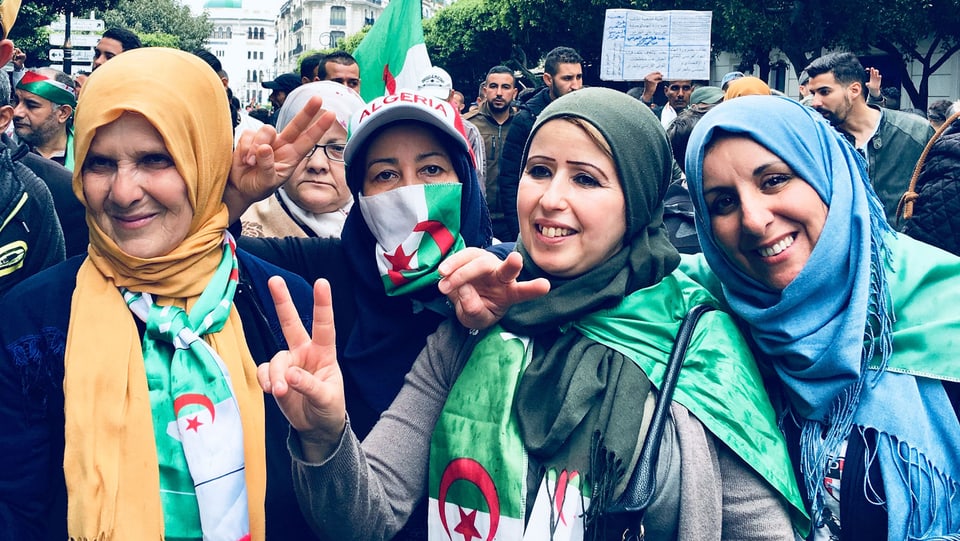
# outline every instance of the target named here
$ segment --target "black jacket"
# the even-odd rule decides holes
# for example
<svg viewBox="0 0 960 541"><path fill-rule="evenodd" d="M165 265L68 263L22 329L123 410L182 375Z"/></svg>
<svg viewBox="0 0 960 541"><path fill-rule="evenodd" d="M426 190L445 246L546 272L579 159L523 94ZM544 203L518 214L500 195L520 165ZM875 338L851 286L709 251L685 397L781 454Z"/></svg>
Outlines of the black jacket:
<svg viewBox="0 0 960 541"><path fill-rule="evenodd" d="M11 158L11 151L0 144L0 295L5 293L24 279L65 259L63 235L54 210L51 194L42 181L27 167Z"/></svg>
<svg viewBox="0 0 960 541"><path fill-rule="evenodd" d="M500 158L497 184L500 189L499 199L508 231L508 236L498 240L505 241L513 241L517 239L519 232L519 226L517 210L517 193L521 172L521 162L525 145L536 119L546 106L552 101L549 88L543 88L522 104L519 111L513 118L512 125L504 143Z"/></svg>
<svg viewBox="0 0 960 541"><path fill-rule="evenodd" d="M53 198L53 202L64 237L66 257L86 253L88 242L88 228L85 218L85 209L72 191L72 172L59 164L30 151L26 144L19 145L5 134L1 134L0 141L10 149L13 161L22 163L44 182Z"/></svg>
<svg viewBox="0 0 960 541"><path fill-rule="evenodd" d="M903 228L903 232L917 239L960 256L960 120L952 123L931 146L921 170L915 189L919 197L914 204L914 213L912 219L908 220Z"/></svg>

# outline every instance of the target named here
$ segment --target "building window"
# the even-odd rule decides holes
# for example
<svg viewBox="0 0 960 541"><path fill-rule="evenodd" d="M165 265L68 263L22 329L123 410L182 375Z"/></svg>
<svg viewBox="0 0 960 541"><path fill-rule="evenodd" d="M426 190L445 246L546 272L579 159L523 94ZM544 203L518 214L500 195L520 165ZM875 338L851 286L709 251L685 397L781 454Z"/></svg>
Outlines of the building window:
<svg viewBox="0 0 960 541"><path fill-rule="evenodd" d="M249 27L248 26L247 33L247 39L254 39L253 30L253 28Z"/></svg>
<svg viewBox="0 0 960 541"><path fill-rule="evenodd" d="M260 29L259 27L259 34L258 39L263 40L265 37L265 30L262 26Z"/></svg>
<svg viewBox="0 0 960 541"><path fill-rule="evenodd" d="M337 47L346 37L345 33L341 31L331 31L330 34L330 47L333 48Z"/></svg>
<svg viewBox="0 0 960 541"><path fill-rule="evenodd" d="M330 25L337 25L341 26L346 25L346 7L342 6L332 6L330 13Z"/></svg>
<svg viewBox="0 0 960 541"><path fill-rule="evenodd" d="M232 29L231 27L227 27L226 30L226 38L228 39L232 39Z"/></svg>

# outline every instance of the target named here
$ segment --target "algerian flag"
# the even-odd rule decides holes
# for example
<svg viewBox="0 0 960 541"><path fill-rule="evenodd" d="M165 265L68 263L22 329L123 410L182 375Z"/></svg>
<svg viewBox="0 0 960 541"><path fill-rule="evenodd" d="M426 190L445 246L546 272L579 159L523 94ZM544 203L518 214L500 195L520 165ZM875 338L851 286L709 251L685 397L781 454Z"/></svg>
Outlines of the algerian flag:
<svg viewBox="0 0 960 541"><path fill-rule="evenodd" d="M528 339L511 334L495 325L475 346L470 358L450 392L432 436L429 466L429 537L431 541L466 540L582 541L584 509L589 505L588 489L580 472L550 469L543 477L532 506L526 499L527 456L518 429L513 403L518 380L530 356L531 344ZM525 512L529 517L525 526Z"/></svg>
<svg viewBox="0 0 960 541"><path fill-rule="evenodd" d="M420 0L392 0L368 32L353 54L360 68L362 97L367 102L386 94L393 94L400 88L416 89L421 77L432 67L424 41Z"/></svg>
<svg viewBox="0 0 960 541"><path fill-rule="evenodd" d="M361 196L358 203L365 222L376 240L375 257L387 295L401 295L426 287L435 285L439 278L437 267L441 261L449 255L464 248L465 244L460 234L461 197L462 185L458 182L405 186L370 196Z"/></svg>

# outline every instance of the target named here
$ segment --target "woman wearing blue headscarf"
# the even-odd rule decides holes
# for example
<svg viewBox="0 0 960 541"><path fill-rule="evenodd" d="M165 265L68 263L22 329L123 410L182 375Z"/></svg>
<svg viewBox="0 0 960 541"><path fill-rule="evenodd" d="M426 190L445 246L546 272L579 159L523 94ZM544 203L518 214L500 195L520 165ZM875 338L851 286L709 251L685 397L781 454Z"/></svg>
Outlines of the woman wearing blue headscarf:
<svg viewBox="0 0 960 541"><path fill-rule="evenodd" d="M697 124L689 143L686 168L704 259L688 262L687 271L716 286L755 342L757 359L773 368L780 382L781 418L815 525L815 539L960 539L960 424L957 416L959 368L952 355L960 325L960 258L891 231L867 175L863 158L815 111L783 97L749 96L718 105Z"/></svg>

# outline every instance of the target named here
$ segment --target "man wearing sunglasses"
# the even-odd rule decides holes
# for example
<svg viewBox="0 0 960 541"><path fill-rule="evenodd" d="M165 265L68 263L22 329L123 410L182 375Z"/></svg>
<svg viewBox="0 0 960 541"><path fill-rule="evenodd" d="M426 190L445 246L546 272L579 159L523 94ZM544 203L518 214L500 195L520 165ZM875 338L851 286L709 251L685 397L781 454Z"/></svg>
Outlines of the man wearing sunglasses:
<svg viewBox="0 0 960 541"><path fill-rule="evenodd" d="M641 100L644 104L648 105L661 120L662 125L666 129L679 113L687 107L691 92L695 87L692 80L664 80L661 71L649 73L644 79L644 90ZM662 106L653 103L654 94L657 87L662 84L668 102Z"/></svg>

